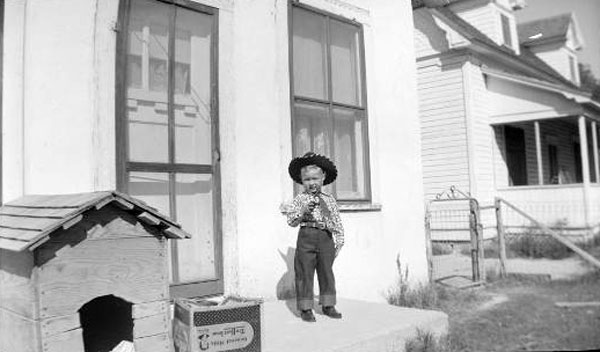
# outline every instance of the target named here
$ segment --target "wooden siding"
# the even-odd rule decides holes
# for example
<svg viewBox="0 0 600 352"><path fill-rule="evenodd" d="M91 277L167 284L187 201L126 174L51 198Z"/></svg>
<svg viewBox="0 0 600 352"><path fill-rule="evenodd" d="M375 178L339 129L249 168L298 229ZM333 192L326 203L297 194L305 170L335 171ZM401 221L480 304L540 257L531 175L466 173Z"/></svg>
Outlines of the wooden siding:
<svg viewBox="0 0 600 352"><path fill-rule="evenodd" d="M34 267L34 260L32 252L15 252L8 250L0 249L0 308L5 309L28 319L33 319L37 315L35 306L36 298Z"/></svg>
<svg viewBox="0 0 600 352"><path fill-rule="evenodd" d="M436 194L445 190L454 185L462 190L469 190L469 170L466 131L465 111L463 91L462 58L456 58L445 62L441 65L432 60L430 64L425 63L420 65L418 72L419 106L421 128L423 171L425 194L427 199L432 199Z"/></svg>

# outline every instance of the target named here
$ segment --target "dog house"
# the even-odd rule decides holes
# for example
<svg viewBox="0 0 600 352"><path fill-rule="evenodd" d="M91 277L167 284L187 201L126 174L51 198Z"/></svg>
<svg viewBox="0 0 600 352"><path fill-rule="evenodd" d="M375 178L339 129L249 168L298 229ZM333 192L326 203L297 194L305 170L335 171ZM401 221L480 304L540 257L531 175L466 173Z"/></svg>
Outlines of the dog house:
<svg viewBox="0 0 600 352"><path fill-rule="evenodd" d="M146 204L118 192L95 192L82 194L26 196L0 207L0 351L33 352L109 352L123 340L134 342L135 350L145 352L172 351L172 346L169 337L169 273L167 239L190 238L178 225Z"/></svg>

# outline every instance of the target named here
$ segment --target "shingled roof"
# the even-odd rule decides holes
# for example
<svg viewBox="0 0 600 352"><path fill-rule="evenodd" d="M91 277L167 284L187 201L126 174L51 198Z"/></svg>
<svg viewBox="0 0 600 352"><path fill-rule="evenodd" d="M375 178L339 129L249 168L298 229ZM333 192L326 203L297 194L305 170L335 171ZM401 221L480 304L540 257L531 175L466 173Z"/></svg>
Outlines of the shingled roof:
<svg viewBox="0 0 600 352"><path fill-rule="evenodd" d="M519 42L525 46L533 45L540 42L555 38L566 38L567 34L572 18L572 13L568 13L540 19L524 23L518 24Z"/></svg>
<svg viewBox="0 0 600 352"><path fill-rule="evenodd" d="M441 7L434 10L453 23L458 31L470 40L474 40L484 44L489 48L497 52L509 56L530 68L530 72L519 72L536 79L553 83L565 86L566 88L579 90L579 88L571 82L563 77L563 76L525 47L521 46L521 53L518 55L510 49L497 44L486 35L452 11L452 10L446 7Z"/></svg>
<svg viewBox="0 0 600 352"><path fill-rule="evenodd" d="M179 239L192 237L180 228L181 226L145 203L122 193L114 191L96 192L59 195L28 195L8 203L0 207L0 248L14 251L33 250L48 240L52 233L62 228L66 229L80 222L83 218L84 213L91 210L97 210L109 204L113 204L136 216L141 221L160 230L161 234L168 238Z"/></svg>

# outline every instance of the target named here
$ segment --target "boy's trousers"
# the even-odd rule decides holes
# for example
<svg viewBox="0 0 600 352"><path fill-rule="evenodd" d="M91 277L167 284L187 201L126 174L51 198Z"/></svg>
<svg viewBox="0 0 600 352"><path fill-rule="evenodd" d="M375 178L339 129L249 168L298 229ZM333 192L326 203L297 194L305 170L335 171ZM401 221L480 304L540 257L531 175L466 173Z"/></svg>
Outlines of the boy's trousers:
<svg viewBox="0 0 600 352"><path fill-rule="evenodd" d="M320 291L319 303L323 306L332 306L336 304L336 299L335 280L332 268L335 257L335 246L330 232L315 228L307 227L303 227L299 230L294 261L297 306L299 310L313 309L313 298L314 276L316 269Z"/></svg>

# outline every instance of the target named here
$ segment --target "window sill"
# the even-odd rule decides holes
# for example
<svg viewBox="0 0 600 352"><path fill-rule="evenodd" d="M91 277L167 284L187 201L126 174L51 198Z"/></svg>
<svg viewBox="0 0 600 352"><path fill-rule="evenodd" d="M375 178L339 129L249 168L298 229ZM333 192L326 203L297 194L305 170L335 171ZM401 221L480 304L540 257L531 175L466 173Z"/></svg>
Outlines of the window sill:
<svg viewBox="0 0 600 352"><path fill-rule="evenodd" d="M339 208L340 212L367 212L380 211L382 210L382 206L381 204L373 203L339 203Z"/></svg>

